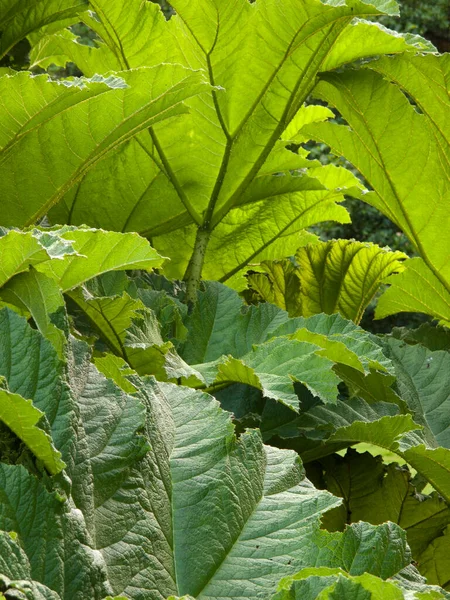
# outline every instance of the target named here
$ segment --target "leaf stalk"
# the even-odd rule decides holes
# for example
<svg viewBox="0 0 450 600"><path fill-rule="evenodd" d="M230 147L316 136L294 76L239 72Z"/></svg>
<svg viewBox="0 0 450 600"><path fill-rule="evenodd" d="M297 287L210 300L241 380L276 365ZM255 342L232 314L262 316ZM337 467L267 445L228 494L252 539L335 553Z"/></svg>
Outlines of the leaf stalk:
<svg viewBox="0 0 450 600"><path fill-rule="evenodd" d="M186 302L191 310L195 303L197 294L197 290L199 286L204 262L204 259L211 232L210 228L201 227L198 228L193 252L184 276L184 280L187 284L186 291Z"/></svg>

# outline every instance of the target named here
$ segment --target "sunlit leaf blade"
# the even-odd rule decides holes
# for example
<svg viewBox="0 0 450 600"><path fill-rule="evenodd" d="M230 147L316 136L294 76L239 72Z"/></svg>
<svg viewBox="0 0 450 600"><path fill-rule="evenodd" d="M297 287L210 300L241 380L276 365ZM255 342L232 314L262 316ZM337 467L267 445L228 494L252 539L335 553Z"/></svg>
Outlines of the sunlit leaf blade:
<svg viewBox="0 0 450 600"><path fill-rule="evenodd" d="M0 286L2 286L14 276L51 259L60 259L69 254L74 254L75 252L70 241L64 240L58 235L51 232L43 232L39 231L31 232L23 232L12 230L0 238L0 250L2 259L0 269Z"/></svg>
<svg viewBox="0 0 450 600"><path fill-rule="evenodd" d="M304 569L293 577L283 579L279 585L280 591L272 597L272 600L339 600L343 598L347 600L405 600L411 598L426 600L440 600L448 597L443 590L435 586L430 586L422 582L417 585L416 589L411 589L408 583L400 579L384 581L382 579L366 573L361 575L352 576L340 568L317 567Z"/></svg>
<svg viewBox="0 0 450 600"><path fill-rule="evenodd" d="M365 46L367 39L371 39L371 46L374 50L378 46L380 50L380 54L387 54L404 56L410 53L404 51L414 48L418 51L425 52L432 52L436 51L432 43L426 39L417 35L415 36L408 33L398 33L394 36L392 30L387 29L379 23L356 18L340 37L325 62L324 66L324 70L330 70L340 65L353 62L366 55ZM411 52L412 57L418 52ZM382 8L386 9L386 5Z"/></svg>
<svg viewBox="0 0 450 600"><path fill-rule="evenodd" d="M61 319L61 325L64 321L64 300L59 285L55 280L31 268L30 271L17 275L0 289L0 299L12 305L28 312L43 335L50 340L57 350L62 359L66 340L63 331L51 320Z"/></svg>
<svg viewBox="0 0 450 600"><path fill-rule="evenodd" d="M366 201L380 210L401 228L415 246L423 261L418 269L422 283L416 281L415 292L423 309L423 300L428 306L427 313L436 316L441 314L443 302L447 304L450 291L450 264L448 260L447 206L450 198L450 182L439 144L436 144L435 131L424 116L418 113L399 88L384 80L381 75L372 71L350 71L343 73L325 74L313 93L338 109L350 126L327 123L308 124L304 130L309 136L327 143L337 155L343 155L358 168L376 192L367 195ZM411 286L407 285L400 298L409 306L415 306L414 300L406 299L405 293L411 293ZM423 99L425 104L429 95L426 90L420 98L414 98L420 106ZM430 288L434 289L436 301L430 295ZM445 104L439 109L449 114ZM446 292L441 300L443 288Z"/></svg>
<svg viewBox="0 0 450 600"><path fill-rule="evenodd" d="M150 245L147 240L132 233L124 234L86 228L74 228L69 227L54 231L61 237L70 242L77 252L77 256L67 257L62 261L52 261L38 267L40 271L57 281L62 291L68 291L84 283L94 277L113 270L141 269L148 270L161 266L164 260Z"/></svg>
<svg viewBox="0 0 450 600"><path fill-rule="evenodd" d="M367 306L379 288L383 279L389 275L402 269L401 261L407 257L401 252L391 252L376 245L345 240L336 240L299 249L296 255L301 285L301 301L303 317L323 312L329 314L338 312L347 319L359 323Z"/></svg>
<svg viewBox="0 0 450 600"><path fill-rule="evenodd" d="M285 130L281 135L281 139L286 142L295 143L295 142L300 143L303 141L303 137L298 135L302 128L307 124L324 121L330 118L333 119L335 115L329 108L317 105L308 105L300 108Z"/></svg>
<svg viewBox="0 0 450 600"><path fill-rule="evenodd" d="M243 270L250 264L294 254L299 247L305 243L304 228L327 219L343 223L349 222L349 216L345 208L338 204L344 200L343 194L358 195L360 191L356 184L356 178L347 171L333 167L323 169L311 168L307 179L311 191L288 192L293 183L288 180L301 180L301 177L292 177L288 174L264 176L255 180L244 197L245 203L230 211L215 229L206 252L203 271L205 278L218 279L238 289L244 287ZM183 244L175 244L180 235L179 231L155 239L154 243L161 253L172 256L172 262L167 265L165 270L170 276L179 277L183 274L189 254L185 252L187 247L192 251L195 240L195 230L191 227L183 231Z"/></svg>
<svg viewBox="0 0 450 600"><path fill-rule="evenodd" d="M449 152L450 146L450 134L447 126L450 113L450 101L448 92L449 88L450 60L448 53L439 55L435 53L426 55L407 53L394 57L381 57L365 66L381 74L387 79L400 86L412 99L417 105L427 120L435 137L436 142L441 151L441 155L444 165L450 166Z"/></svg>
<svg viewBox="0 0 450 600"><path fill-rule="evenodd" d="M0 58L4 56L15 44L31 33L51 23L60 21L64 22L69 18L75 21L77 16L87 5L87 0L3 0L0 9Z"/></svg>
<svg viewBox="0 0 450 600"><path fill-rule="evenodd" d="M406 270L399 275L388 278L387 283L392 284L381 296L376 307L375 316L380 319L399 312L419 312L429 315L438 320L441 325L450 327L450 292L433 274L421 258L412 258L405 263Z"/></svg>
<svg viewBox="0 0 450 600"><path fill-rule="evenodd" d="M8 94L1 93L3 111L0 123L0 165L2 197L8 199L2 223L30 224L43 215L91 169L101 160L128 140L158 121L185 113L187 109L181 102L205 89L202 74L173 65L161 65L156 67L133 70L120 75L125 79L96 77L91 80L75 81L68 86L49 82L45 76L32 78L21 72L13 78L7 77L0 78L0 87L8 90ZM38 187L29 177L16 178L14 166L33 156L33 177L42 181ZM52 147L39 143L44 138L53 140Z"/></svg>
<svg viewBox="0 0 450 600"><path fill-rule="evenodd" d="M100 47L94 47L79 43L76 36L68 29L64 29L52 34L42 36L36 44L33 44L30 54L30 68L38 66L47 69L49 65L53 64L63 66L68 62L74 62L84 75L88 77L92 76L96 73L107 73L111 71L118 71L124 69L113 53L102 51L104 44L96 42ZM87 15L81 15L82 20Z"/></svg>
<svg viewBox="0 0 450 600"><path fill-rule="evenodd" d="M264 261L255 267L255 270L248 272L246 276L251 293L256 293L258 298L275 305L287 311L290 317L301 314L300 289L300 283L298 275L298 271L292 261L288 259L273 261Z"/></svg>
<svg viewBox="0 0 450 600"><path fill-rule="evenodd" d="M350 240L332 240L302 247L297 250L295 257L297 269L289 261L276 266L266 262L261 265L267 273L265 277L257 274L248 276L249 285L254 288L264 300L273 302L282 308L289 306L291 317L302 315L306 317L320 313L332 314L338 312L347 319L359 323L367 306L379 288L384 278L403 269L400 261L408 257L401 252L391 252L374 244L357 242ZM277 281L283 273L290 281L280 285ZM282 298L287 294L292 296L288 299Z"/></svg>
<svg viewBox="0 0 450 600"><path fill-rule="evenodd" d="M30 400L26 400L21 396L4 390L0 390L0 420L12 430L28 447L38 460L42 461L46 469L53 475L58 473L63 470L66 465L61 459L61 454L54 448L50 436L41 429L38 425L44 414L34 406Z"/></svg>
<svg viewBox="0 0 450 600"><path fill-rule="evenodd" d="M109 353L108 353L99 357L94 357L93 361L98 370L106 377L113 380L117 385L127 393L132 394L137 391L137 387L129 380L128 376L133 375L134 371L130 368L124 360L117 356Z"/></svg>
<svg viewBox="0 0 450 600"><path fill-rule="evenodd" d="M215 267L221 269L220 278L239 287L239 271L251 260L261 261L289 255L299 244L298 235L302 228L327 218L347 223L348 215L335 205L342 197L336 185L326 185L328 192L282 194L276 190L262 198L255 178L306 166L289 167L284 159L289 152L273 153L274 148L283 149L279 139L308 97L318 73L367 56L418 50L420 44L371 24L355 22L354 17L395 12L395 3L354 1L348 6L340 2L319 3L309 0L300 5L294 0L287 0L282 4L261 1L252 6L242 0L226 4L221 3L174 0L175 14L167 23L156 5L135 0L126 6L101 0L93 0L91 4L97 18L87 15L84 20L102 40L96 48L85 48L69 39L70 34L42 41L66 59L71 58L88 77L100 69L134 69L166 62L179 63L194 69L203 69L212 85L222 87L187 100L191 113L176 124L169 121L153 125L149 134L137 135L116 154L109 156L66 194L51 215L54 222L88 223L101 227L138 231L151 237L156 248L173 259L167 272L178 277L184 273L194 241L195 225L215 226L205 262L205 277L210 278ZM239 239L234 253L229 251L226 241L234 231ZM272 222L271 230L263 225L268 218ZM247 68L250 58L254 68ZM115 179L107 181L112 171Z"/></svg>

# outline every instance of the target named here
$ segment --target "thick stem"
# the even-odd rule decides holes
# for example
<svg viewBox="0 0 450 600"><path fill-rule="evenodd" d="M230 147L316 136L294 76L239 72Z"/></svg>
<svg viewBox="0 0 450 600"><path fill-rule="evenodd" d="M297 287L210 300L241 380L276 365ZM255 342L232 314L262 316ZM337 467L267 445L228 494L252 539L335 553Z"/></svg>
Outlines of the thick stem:
<svg viewBox="0 0 450 600"><path fill-rule="evenodd" d="M186 301L189 307L192 307L196 301L197 291L201 278L205 254L211 233L211 230L200 227L197 232L194 248L193 252L184 276L184 280L187 284L186 291Z"/></svg>

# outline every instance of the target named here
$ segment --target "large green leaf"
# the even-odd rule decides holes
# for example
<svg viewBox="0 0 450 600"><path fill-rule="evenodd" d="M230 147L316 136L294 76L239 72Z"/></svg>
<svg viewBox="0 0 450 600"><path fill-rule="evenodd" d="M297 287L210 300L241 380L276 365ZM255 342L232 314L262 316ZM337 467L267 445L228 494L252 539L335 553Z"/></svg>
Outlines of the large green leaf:
<svg viewBox="0 0 450 600"><path fill-rule="evenodd" d="M10 597L17 597L17 592L12 590L18 590L25 595L18 597L30 600L60 600L60 596L45 586L33 580L30 570L30 565L26 554L17 542L15 533L10 533L0 532L0 582L5 592L10 592ZM8 594L4 597L8 598Z"/></svg>
<svg viewBox="0 0 450 600"><path fill-rule="evenodd" d="M415 421L425 427L426 439L431 446L442 446L450 449L450 420L449 416L450 392L450 353L443 351L432 352L419 344L411 346L399 340L387 338L387 349L392 360L397 378L397 388L414 416Z"/></svg>
<svg viewBox="0 0 450 600"><path fill-rule="evenodd" d="M403 531L390 523L377 528L362 523L349 529L343 534L320 531L320 516L339 503L330 493L316 490L305 477L296 453L264 446L258 431L248 431L237 438L230 417L211 396L185 387L132 378L138 389L134 397L123 393L113 382L102 377L90 362L90 354L84 343L73 342L67 368L59 361L53 346L16 314L6 310L1 313L4 357L0 355L0 366L11 390L20 390L45 412L56 444L67 459L67 474L71 484L36 478L22 466L0 464L0 530L16 532L19 544L0 544L0 561L10 565L3 575L13 582L19 575L47 599L100 600L110 593L138 600L161 600L171 595L218 599L269 596L275 592L278 580L308 566L323 564L345 567L352 562L355 574L371 564L370 572L385 578L398 574L410 561Z"/></svg>
<svg viewBox="0 0 450 600"><path fill-rule="evenodd" d="M299 403L295 388L295 382L303 383L315 396L320 398L325 402L333 402L337 399L339 379L332 370L333 362L328 359L317 354L318 346L307 342L278 338L269 341L259 346L255 346L252 352L238 359L226 355L213 363L208 363L195 366L203 375L213 394L215 386L229 385L233 383L240 383L249 385L261 390L264 396L281 402L295 409L299 409Z"/></svg>
<svg viewBox="0 0 450 600"><path fill-rule="evenodd" d="M36 230L35 232L22 232L13 230L0 237L0 250L2 257L2 261L0 269L0 287L6 283L14 276L51 259L63 259L64 256L76 253L70 241L62 240L60 236L51 232L44 232Z"/></svg>
<svg viewBox="0 0 450 600"><path fill-rule="evenodd" d="M74 60L88 77L99 71L134 69L172 61L194 69L204 69L212 86L218 86L187 102L192 112L180 122L155 124L148 134L138 135L87 175L64 196L51 215L54 220L75 223L87 222L99 226L123 230L136 230L151 237L156 248L174 259L167 272L179 276L187 265L196 237L196 228L200 225L211 239L205 258L205 275L230 280L252 259L262 260L290 254L299 244L299 233L304 227L324 219L348 220L345 211L337 206L347 185L328 177L323 181L314 162L308 165L303 151L296 156L285 150L278 140L294 117L298 126L308 121L297 116L319 73L368 56L425 49L424 44L354 18L395 12L395 2L376 1L326 2L286 0L283 5L265 0L251 6L244 0L231 2L173 0L174 15L167 23L156 5L135 0L127 3L92 0L96 16L84 15L84 20L102 39L97 48L83 48L66 33L44 39L33 55L33 61L47 63L51 56ZM311 167L310 171L294 178L289 170ZM243 239L230 250L227 241L234 234ZM273 173L285 173L283 181ZM323 113L308 120L326 117ZM254 68L248 69L249 56ZM291 166L286 166L289 153Z"/></svg>
<svg viewBox="0 0 450 600"><path fill-rule="evenodd" d="M141 375L153 375L158 379L163 381L172 380L182 380L196 386L205 383L201 374L181 359L171 341L164 341L161 335L160 327L154 312L146 307L141 300L130 297L126 292L121 296L92 296L87 289L80 288L68 294L89 324L88 333L95 332L115 355L123 359Z"/></svg>
<svg viewBox="0 0 450 600"><path fill-rule="evenodd" d="M441 153L443 163L450 167L449 151L450 147L450 135L447 124L450 111L449 88L450 58L448 54L439 55L435 53L425 56L421 54L406 54L380 58L365 66L381 74L386 78L402 88L417 105L429 124Z"/></svg>
<svg viewBox="0 0 450 600"><path fill-rule="evenodd" d="M309 319L299 318L289 319L285 312L267 304L245 307L236 292L215 282L207 282L198 294L198 300L192 313L185 322L189 332L186 341L180 348L180 355L203 375L211 393L233 383L247 384L260 389L265 397L281 401L294 408L299 408L295 382L302 383L314 394L326 402L334 402L338 396L337 386L340 380L336 375L336 364L343 364L367 374L372 369L389 370L390 366L380 347L360 328L336 315L318 315Z"/></svg>
<svg viewBox="0 0 450 600"><path fill-rule="evenodd" d="M298 317L287 320L270 333L274 336L280 336L289 335L291 338L311 342L324 349L319 353L337 362L367 374L372 370L378 369L383 371L392 372L392 366L380 347L372 337L360 327L336 314L331 315L319 314L308 318Z"/></svg>
<svg viewBox="0 0 450 600"><path fill-rule="evenodd" d="M94 277L110 271L115 271L137 269L149 270L160 267L165 260L149 245L148 241L133 233L123 234L87 228L66 227L54 232L71 244L78 254L66 257L64 261L52 261L38 267L39 270L57 281L62 291L66 292L84 283Z"/></svg>
<svg viewBox="0 0 450 600"><path fill-rule="evenodd" d="M449 570L450 566L448 558L448 552L450 545L450 525L442 536L433 541L427 549L423 552L418 561L422 571L430 583L441 585L444 589L449 590L450 586Z"/></svg>
<svg viewBox="0 0 450 600"><path fill-rule="evenodd" d="M399 275L388 278L387 283L392 284L380 298L375 313L376 318L382 318L400 312L420 312L431 316L445 326L450 328L450 295L446 286L436 278L421 258L412 258L405 263L406 270Z"/></svg>
<svg viewBox="0 0 450 600"><path fill-rule="evenodd" d="M75 21L77 16L87 6L87 0L3 0L0 9L0 58L4 56L15 44L33 32L45 26L59 21L64 23L69 19Z"/></svg>
<svg viewBox="0 0 450 600"><path fill-rule="evenodd" d="M68 82L64 85L49 82L47 76L31 77L25 73L19 73L13 77L5 76L0 79L2 117L0 127L0 156L1 192L4 202L3 224L16 226L33 223L42 216L82 179L84 175L100 161L138 133L156 122L187 112L183 101L205 89L201 73L191 71L177 65L161 65L156 67L132 70L121 74L121 78L111 76L106 79L98 75L90 80ZM32 157L34 179L18 177L17 168ZM42 144L42 140L52 140L51 144ZM39 185L33 183L38 179Z"/></svg>
<svg viewBox="0 0 450 600"><path fill-rule="evenodd" d="M135 234L123 234L85 228L65 227L48 231L38 230L25 233L10 231L0 239L3 261L2 267L0 297L2 301L27 315L31 315L42 334L53 342L61 358L64 354L65 338L61 330L65 325L63 292L67 292L93 278L108 273L129 269L141 269L150 270L161 265L164 260L153 249L146 240Z"/></svg>
<svg viewBox="0 0 450 600"><path fill-rule="evenodd" d="M346 318L359 323L366 308L379 288L384 278L403 269L400 261L408 257L401 252L391 252L374 244L357 242L350 240L333 240L299 248L295 254L296 268L290 262L278 263L263 262L260 267L267 273L248 275L249 286L259 294L263 300L271 301L283 308L290 307L290 316L309 316L323 312L329 314L338 312Z"/></svg>
<svg viewBox="0 0 450 600"><path fill-rule="evenodd" d="M305 126L304 133L328 144L336 154L346 156L365 177L375 191L364 199L380 210L400 227L410 239L421 258L410 262L411 269L398 277L395 291L389 291L380 308L380 317L389 314L402 306L402 310L418 310L447 321L450 301L450 271L447 246L448 232L447 208L450 196L449 167L443 155L449 152L445 126L450 114L448 102L448 80L445 75L446 61L437 59L432 64L428 57L418 57L410 60L406 58L391 62L384 59L380 64L380 71L388 76L392 65L392 80L398 75L399 85L409 93L419 108L415 108L401 90L373 71L351 71L324 75L313 93L338 109L349 126L326 123L317 123ZM419 79L431 80L429 85L407 84L405 70L427 71L428 75L419 75ZM435 94L429 92L440 85L445 87ZM438 99L443 95L447 98L442 102Z"/></svg>
<svg viewBox="0 0 450 600"><path fill-rule="evenodd" d="M65 337L63 331L52 322L58 314L64 314L64 300L59 286L57 282L44 274L32 269L16 276L0 289L0 299L16 309L22 309L26 314L30 314L42 334L54 344L61 358L64 355Z"/></svg>

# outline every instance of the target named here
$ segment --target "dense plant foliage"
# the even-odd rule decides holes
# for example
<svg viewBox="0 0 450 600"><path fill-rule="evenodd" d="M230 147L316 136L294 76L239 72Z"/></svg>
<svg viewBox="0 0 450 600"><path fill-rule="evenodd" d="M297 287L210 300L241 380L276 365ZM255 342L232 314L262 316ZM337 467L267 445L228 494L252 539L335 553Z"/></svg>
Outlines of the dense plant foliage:
<svg viewBox="0 0 450 600"><path fill-rule="evenodd" d="M155 2L91 0L6 0L0 7L0 57L27 41L31 72L0 67L0 425L0 597L57 600L123 598L132 600L256 598L435 599L450 597L450 314L449 211L450 199L450 54L439 55L426 39L385 29L375 19L396 14L395 0L173 0L161 9ZM322 241L306 228L324 221L349 222L345 197L371 204L409 238L415 257L372 244L346 240ZM385 281L390 285L377 304L377 317L416 310L440 322L412 330L396 329L389 335L375 336L360 327L365 310ZM351 163L351 169L313 160L310 140L320 141ZM90 44L79 41L80 21L88 29ZM68 79L67 63L84 75ZM55 81L43 71L48 68L63 78Z"/></svg>

